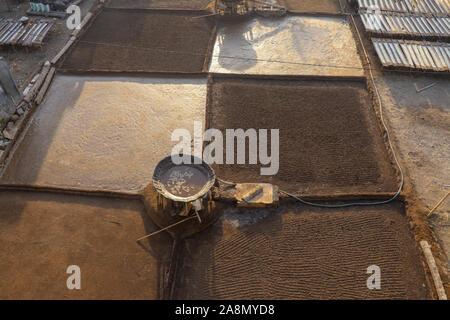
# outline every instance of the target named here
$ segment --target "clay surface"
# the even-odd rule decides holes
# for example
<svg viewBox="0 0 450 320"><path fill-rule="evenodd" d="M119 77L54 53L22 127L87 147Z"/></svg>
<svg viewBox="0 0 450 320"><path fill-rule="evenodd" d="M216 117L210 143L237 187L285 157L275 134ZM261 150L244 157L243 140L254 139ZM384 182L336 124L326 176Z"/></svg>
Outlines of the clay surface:
<svg viewBox="0 0 450 320"><path fill-rule="evenodd" d="M0 197L0 273L0 299L158 299L162 280L163 271L167 266L172 240L167 234L161 234L149 240L142 241L141 246L136 243L136 239L157 229L144 211L143 205L138 201L23 192L1 192ZM67 278L71 275L65 272L70 265L78 265L81 271L81 290L69 290L66 284Z"/></svg>
<svg viewBox="0 0 450 320"><path fill-rule="evenodd" d="M281 18L264 18L260 17L220 23L215 44L209 72L222 73L262 74L341 76L364 76L362 67L348 23L343 18L286 16Z"/></svg>
<svg viewBox="0 0 450 320"><path fill-rule="evenodd" d="M195 119L203 123L205 116L206 78L189 79L100 76L85 77L79 76L57 75L49 91L46 99L36 112L30 123L23 140L19 145L1 180L1 183L12 184L42 185L137 192L143 189L151 180L155 166L162 159L172 153L172 148L178 143L171 141L172 131L178 128L184 128L192 132Z"/></svg>
<svg viewBox="0 0 450 320"><path fill-rule="evenodd" d="M418 200L426 206L424 214L431 210L450 189L450 157L448 151L450 147L450 81L429 76L420 76L414 77L407 75L385 75L377 77L376 82L381 95L386 117L389 122L395 144L405 170L418 195ZM450 201L446 200L430 219L431 225L438 235L448 257L450 257L450 235L449 212ZM417 91L431 84L435 84L430 88L417 93ZM450 266L446 267L450 270Z"/></svg>
<svg viewBox="0 0 450 320"><path fill-rule="evenodd" d="M227 209L219 221L209 229L186 242L183 271L176 297L180 299L424 299L428 298L423 270L416 245L408 228L402 206L397 203L380 207L325 210L295 204L281 205L279 209ZM381 290L369 290L366 285L368 277L367 268L372 265L379 265L382 275Z"/></svg>

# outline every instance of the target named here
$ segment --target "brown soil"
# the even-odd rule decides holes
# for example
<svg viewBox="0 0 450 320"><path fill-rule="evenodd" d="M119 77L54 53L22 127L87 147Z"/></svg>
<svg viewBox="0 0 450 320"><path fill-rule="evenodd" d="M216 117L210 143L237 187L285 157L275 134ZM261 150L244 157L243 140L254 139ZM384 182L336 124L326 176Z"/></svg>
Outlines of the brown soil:
<svg viewBox="0 0 450 320"><path fill-rule="evenodd" d="M46 193L2 192L0 196L0 258L0 299L157 299L162 285L161 276L166 266L172 243L171 238L165 233L142 242L142 247L136 243L136 239L157 229L145 213L143 206L139 201L60 195ZM69 276L66 272L68 265L78 265L81 269L81 290L67 290L66 283Z"/></svg>
<svg viewBox="0 0 450 320"><path fill-rule="evenodd" d="M281 81L216 79L211 88L207 125L221 130L241 128L245 130L250 128L261 129L280 129L280 167L276 176L260 176L260 165L213 165L217 176L223 179L238 182L267 182L277 185L283 190L303 194L328 194L396 191L397 187L395 171L390 161L382 138L377 119L371 105L367 91L362 84L339 81Z"/></svg>
<svg viewBox="0 0 450 320"><path fill-rule="evenodd" d="M448 130L448 117L445 117L445 110L448 106L448 79L428 73L417 73L383 70L382 66L371 41L370 35L364 31L364 27L360 18L355 16L355 22L360 33L362 42L371 62L372 71L383 102L384 115L391 132L391 136L402 167L405 174L405 186L403 191L410 227L413 229L416 241L427 240L432 247L432 252L438 266L441 277L448 296L450 295L449 263L450 239L448 228L448 218L442 215L446 208L444 204L431 219L426 216L429 211L441 198L445 190L443 185L447 184L445 164L450 163L441 160L446 157L445 152L448 148L445 141L445 130ZM356 41L357 47L362 59L366 72L366 76L369 76L367 60L364 56L364 51L360 41ZM415 91L432 83L433 87L419 93ZM370 91L375 92L372 83L368 81ZM354 35L358 39L357 31L352 24ZM429 281L433 281L427 267ZM438 296L433 291L434 299Z"/></svg>
<svg viewBox="0 0 450 320"><path fill-rule="evenodd" d="M152 183L150 183L142 193L142 199L147 213L155 224L162 228L175 224L187 218L185 216L173 215L179 213L185 209L184 203L176 203L170 200L166 199L156 191ZM207 196L201 199L202 209L199 214L202 222L200 224L197 218L191 219L174 226L166 231L174 238L183 239L192 236L207 228L212 224L216 222L218 218L222 215L223 211L230 203L209 200L211 199Z"/></svg>
<svg viewBox="0 0 450 320"><path fill-rule="evenodd" d="M175 9L188 9L199 10L207 8L215 0L110 0L106 7L115 8L123 8L152 9L157 9L161 8L168 9L166 8Z"/></svg>
<svg viewBox="0 0 450 320"><path fill-rule="evenodd" d="M211 228L191 239L186 240L184 259L176 293L177 299L424 299L428 298L423 270L416 245L408 228L402 206L398 203L377 207L337 209L333 210L307 207L295 204L286 204L277 209L231 209ZM381 290L369 290L365 284L368 278L367 267L375 264L381 268Z"/></svg>
<svg viewBox="0 0 450 320"><path fill-rule="evenodd" d="M340 13L341 11L340 7L339 0L281 0L286 9L292 11L302 12L321 13ZM346 1L342 0L343 6Z"/></svg>
<svg viewBox="0 0 450 320"><path fill-rule="evenodd" d="M207 18L197 19L191 18L205 13L203 12L177 12L119 9L105 8L98 16L67 57L62 66L62 70L95 71L162 72L178 72L195 73L204 71L205 59L209 59L210 44L215 25L214 19Z"/></svg>

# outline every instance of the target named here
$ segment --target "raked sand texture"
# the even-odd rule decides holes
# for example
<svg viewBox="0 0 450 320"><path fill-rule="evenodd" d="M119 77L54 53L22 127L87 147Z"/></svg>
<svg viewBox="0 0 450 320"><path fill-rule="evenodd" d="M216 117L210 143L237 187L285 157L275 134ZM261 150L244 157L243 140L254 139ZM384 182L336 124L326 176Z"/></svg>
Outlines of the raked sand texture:
<svg viewBox="0 0 450 320"><path fill-rule="evenodd" d="M419 252L408 227L402 206L398 203L374 207L356 207L340 209L327 209L308 207L297 204L282 204L279 208L265 209L245 209L231 208L226 210L218 222L202 233L187 240L182 271L176 293L176 299L424 299L428 297L423 269L419 257ZM377 265L381 271L381 290L371 290L367 288L368 266Z"/></svg>
<svg viewBox="0 0 450 320"><path fill-rule="evenodd" d="M104 8L76 43L68 54L61 68L70 71L138 72L159 72L198 73L204 71L205 61L209 61L214 32L215 22L213 18L194 19L200 15L204 15L206 12L186 11L145 10L139 9L122 9Z"/></svg>

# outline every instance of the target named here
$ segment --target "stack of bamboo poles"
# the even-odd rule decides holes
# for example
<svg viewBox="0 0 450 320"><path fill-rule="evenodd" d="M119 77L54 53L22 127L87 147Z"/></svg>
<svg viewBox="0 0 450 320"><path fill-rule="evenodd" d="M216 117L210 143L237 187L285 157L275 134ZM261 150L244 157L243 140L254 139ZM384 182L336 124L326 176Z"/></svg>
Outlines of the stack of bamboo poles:
<svg viewBox="0 0 450 320"><path fill-rule="evenodd" d="M16 20L0 18L0 46L20 46L25 47L42 46L44 39L52 27L55 22L48 20L36 20L25 23Z"/></svg>

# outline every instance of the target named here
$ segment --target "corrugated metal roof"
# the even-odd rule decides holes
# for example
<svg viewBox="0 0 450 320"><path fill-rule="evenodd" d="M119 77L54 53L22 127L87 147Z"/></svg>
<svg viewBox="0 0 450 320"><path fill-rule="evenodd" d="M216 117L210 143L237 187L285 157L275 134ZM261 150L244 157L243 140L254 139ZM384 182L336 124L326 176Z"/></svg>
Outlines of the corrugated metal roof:
<svg viewBox="0 0 450 320"><path fill-rule="evenodd" d="M373 38L372 41L379 58L384 67L402 67L423 70L430 70L444 72L450 72L450 44L444 43L420 42L403 40L385 39Z"/></svg>
<svg viewBox="0 0 450 320"><path fill-rule="evenodd" d="M450 0L358 0L359 8L366 10L372 8L378 8L383 11L396 12L410 13L415 14L423 14L439 16L450 16Z"/></svg>
<svg viewBox="0 0 450 320"><path fill-rule="evenodd" d="M41 45L44 38L52 26L54 21L40 20L42 21L31 21L26 24L14 20L8 19L0 19L0 45L11 45L32 46Z"/></svg>
<svg viewBox="0 0 450 320"><path fill-rule="evenodd" d="M389 35L407 35L427 37L433 36L434 37L450 37L450 18L446 17L418 16L404 14L388 13L379 14L367 13L361 13L360 15L366 30L370 32Z"/></svg>

